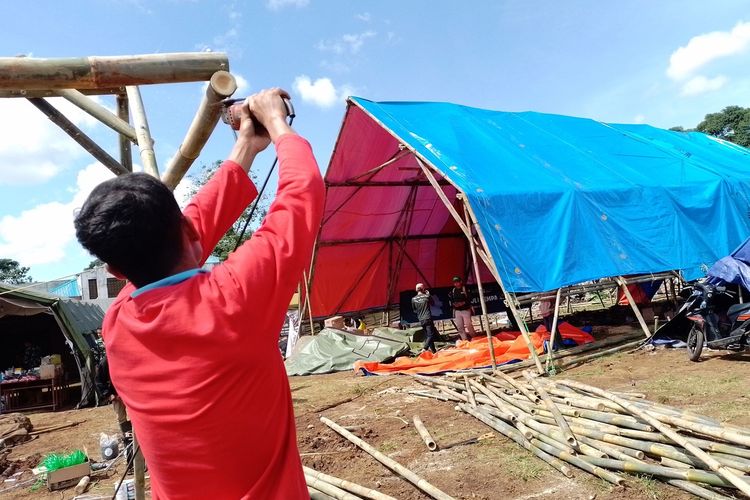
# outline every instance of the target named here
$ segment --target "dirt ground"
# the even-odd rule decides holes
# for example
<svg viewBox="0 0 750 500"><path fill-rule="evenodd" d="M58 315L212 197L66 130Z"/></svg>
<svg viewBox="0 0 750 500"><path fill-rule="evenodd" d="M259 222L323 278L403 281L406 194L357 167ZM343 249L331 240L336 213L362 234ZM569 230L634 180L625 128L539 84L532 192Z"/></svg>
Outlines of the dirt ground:
<svg viewBox="0 0 750 500"><path fill-rule="evenodd" d="M363 377L347 373L290 378L297 420L299 448L304 465L379 490L399 499L423 499L427 496L320 422L320 416L325 416L344 426L360 426L354 432L379 450L452 496L463 499L653 499L658 500L690 498L687 494L646 477L632 477L624 488L616 488L579 470L572 479L567 479L538 459L472 417L454 410L453 404L409 395L407 390L424 388L407 376ZM659 350L610 356L568 370L557 376L580 380L604 388L642 392L651 400L691 410L749 428L750 353L730 355L723 352L708 352L700 363L690 363L684 350ZM82 422L73 428L41 435L37 439L15 447L8 458L32 463L45 453L82 448L99 459L99 432L116 432L115 416L109 406L94 409L30 415L34 426L42 427L69 422ZM42 488L33 493L27 487L0 495L5 498L70 499L75 496L72 489L51 493ZM107 477L99 478L89 490L90 494L111 495L114 484L124 469L121 462ZM413 415L419 415L442 449L429 452L411 424ZM449 446L491 432L493 436L476 444Z"/></svg>

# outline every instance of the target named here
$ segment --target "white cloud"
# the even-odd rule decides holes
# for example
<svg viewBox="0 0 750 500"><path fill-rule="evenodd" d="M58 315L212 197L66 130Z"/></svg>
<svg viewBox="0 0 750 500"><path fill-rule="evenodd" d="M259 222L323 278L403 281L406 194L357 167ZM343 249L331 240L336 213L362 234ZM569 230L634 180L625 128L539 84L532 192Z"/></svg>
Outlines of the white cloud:
<svg viewBox="0 0 750 500"><path fill-rule="evenodd" d="M370 30L357 34L348 34L342 35L339 39L329 40L321 40L316 44L316 48L321 51L332 52L336 54L343 54L348 51L349 53L354 54L358 53L367 39L375 37L377 32Z"/></svg>
<svg viewBox="0 0 750 500"><path fill-rule="evenodd" d="M667 75L674 80L682 80L687 78L698 69L712 61L719 58L741 53L750 46L750 22L740 22L730 31L717 31L703 34L693 37L686 45L679 48L671 55Z"/></svg>
<svg viewBox="0 0 750 500"><path fill-rule="evenodd" d="M641 114L637 114L633 119L633 123L640 124L645 123L646 119L645 115Z"/></svg>
<svg viewBox="0 0 750 500"><path fill-rule="evenodd" d="M235 78L237 85L237 89L234 95L239 97L243 96L247 93L250 88L249 81L241 75L237 74L233 74Z"/></svg>
<svg viewBox="0 0 750 500"><path fill-rule="evenodd" d="M23 99L0 99L0 137L4 137L0 144L0 185L17 185L42 183L49 180L70 165L71 161L85 154L84 150L29 102ZM98 121L69 102L59 98L53 98L47 100L72 122L83 129L89 129L96 125Z"/></svg>
<svg viewBox="0 0 750 500"><path fill-rule="evenodd" d="M681 92L681 96L691 96L714 91L721 89L728 81L727 77L721 75L710 79L704 76L700 75L691 79L683 85Z"/></svg>
<svg viewBox="0 0 750 500"><path fill-rule="evenodd" d="M269 9L274 10L279 10L283 8L291 6L292 7L301 8L306 6L309 4L309 0L268 0L266 5Z"/></svg>
<svg viewBox="0 0 750 500"><path fill-rule="evenodd" d="M337 89L329 78L325 77L316 79L314 82L306 75L301 75L296 77L293 85L294 90L299 94L304 102L311 103L322 108L328 108L340 102L354 91L351 87L344 85Z"/></svg>
<svg viewBox="0 0 750 500"><path fill-rule="evenodd" d="M357 14L355 18L364 22L370 22L371 20L371 14L368 12L363 12L365 13Z"/></svg>
<svg viewBox="0 0 750 500"><path fill-rule="evenodd" d="M93 163L78 172L76 185L72 190L72 198L68 203L54 202L41 204L22 212L17 216L6 215L0 219L0 254L16 260L27 266L59 262L66 257L67 247L76 240L73 222L75 210L79 208L96 185L114 176L111 172L99 163Z"/></svg>

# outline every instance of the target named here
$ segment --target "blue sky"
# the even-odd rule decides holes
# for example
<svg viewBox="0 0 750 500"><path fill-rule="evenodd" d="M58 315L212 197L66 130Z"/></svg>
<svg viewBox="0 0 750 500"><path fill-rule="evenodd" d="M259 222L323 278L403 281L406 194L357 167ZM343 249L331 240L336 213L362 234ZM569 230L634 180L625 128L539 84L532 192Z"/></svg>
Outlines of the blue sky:
<svg viewBox="0 0 750 500"><path fill-rule="evenodd" d="M375 100L447 101L496 110L528 110L582 116L612 122L643 122L662 127L696 125L706 114L730 105L750 106L750 19L746 1L534 1L358 0L260 0L241 2L174 0L108 0L60 2L41 0L30 2L5 2L0 20L0 57L23 55L45 58L140 54L210 50L228 52L231 68L241 85L236 97L270 86L281 86L292 92L298 116L294 127L311 141L321 168L325 170L342 120L347 94ZM93 187L110 174L24 100L0 99L0 257L11 257L30 267L34 279L46 280L80 271L92 258L75 243L72 216ZM142 87L159 166L163 169L180 144L201 99L202 85L197 83ZM65 103L53 103L116 157L116 138L108 129ZM231 133L220 124L193 168L224 158L234 142ZM273 158L269 154L257 160L255 170L263 177ZM103 97L101 103L112 108L114 99Z"/></svg>

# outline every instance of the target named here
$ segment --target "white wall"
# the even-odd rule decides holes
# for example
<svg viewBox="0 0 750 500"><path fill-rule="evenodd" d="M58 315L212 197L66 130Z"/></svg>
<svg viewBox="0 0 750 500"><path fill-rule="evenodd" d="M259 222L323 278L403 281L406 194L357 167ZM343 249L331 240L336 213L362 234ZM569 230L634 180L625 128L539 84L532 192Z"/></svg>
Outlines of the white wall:
<svg viewBox="0 0 750 500"><path fill-rule="evenodd" d="M105 311L114 301L116 297L108 297L107 278L114 278L114 276L108 273L103 265L95 268L81 272L79 276L82 296L82 301L97 304ZM98 295L95 299L91 299L89 287L89 280L96 280Z"/></svg>

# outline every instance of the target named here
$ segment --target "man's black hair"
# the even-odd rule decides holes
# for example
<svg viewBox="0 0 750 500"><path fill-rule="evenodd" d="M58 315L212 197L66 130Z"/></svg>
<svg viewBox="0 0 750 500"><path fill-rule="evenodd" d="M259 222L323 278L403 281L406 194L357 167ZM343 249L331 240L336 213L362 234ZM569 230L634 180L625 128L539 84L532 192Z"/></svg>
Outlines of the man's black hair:
<svg viewBox="0 0 750 500"><path fill-rule="evenodd" d="M95 188L84 203L74 222L78 241L92 254L119 271L137 287L145 285L169 276L182 256L182 232L183 216L173 195L161 181L147 174L135 173L122 175L102 183Z"/></svg>

